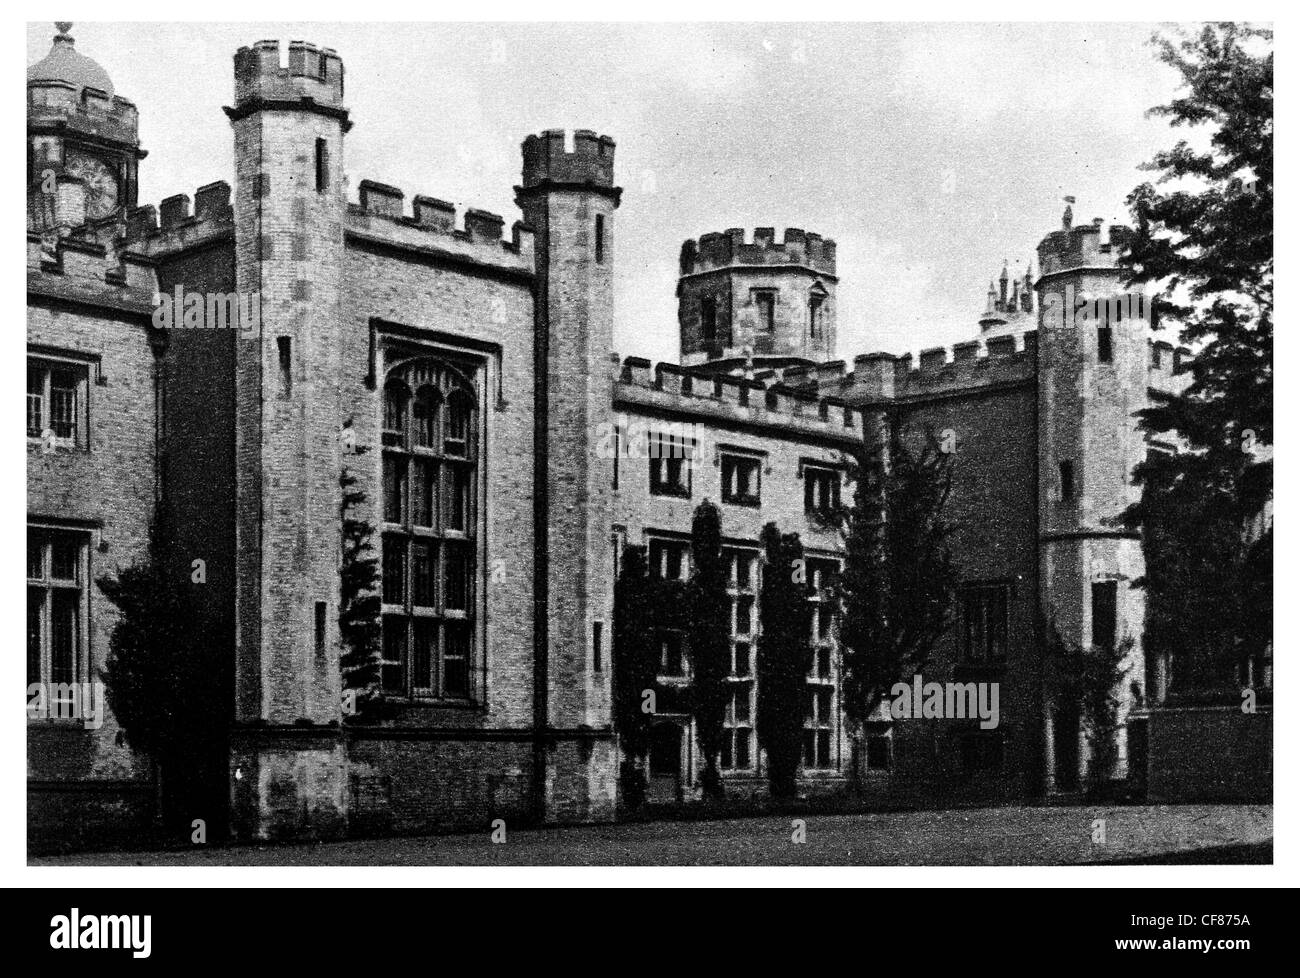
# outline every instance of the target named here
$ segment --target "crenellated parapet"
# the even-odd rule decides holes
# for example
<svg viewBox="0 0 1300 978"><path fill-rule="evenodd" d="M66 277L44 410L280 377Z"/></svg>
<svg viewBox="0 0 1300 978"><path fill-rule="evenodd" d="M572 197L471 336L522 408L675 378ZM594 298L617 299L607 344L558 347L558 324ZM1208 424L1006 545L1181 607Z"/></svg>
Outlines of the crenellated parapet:
<svg viewBox="0 0 1300 978"><path fill-rule="evenodd" d="M310 100L320 106L341 110L344 93L344 70L342 60L333 49L294 40L289 45L287 65L281 66L281 50L279 40L262 40L251 46L238 49L234 59L236 104Z"/></svg>
<svg viewBox="0 0 1300 978"><path fill-rule="evenodd" d="M56 128L117 143L134 144L138 143L138 113L135 104L126 98L89 86L81 87L65 81L43 80L28 82L27 99L29 130L36 132Z"/></svg>
<svg viewBox="0 0 1300 978"><path fill-rule="evenodd" d="M502 237L506 219L499 215L475 208L465 209L459 220L454 204L429 196L415 194L409 214L405 205L405 193L398 188L368 180L361 180L358 203L349 205L347 230L350 235L380 239L396 246L450 249L459 254L495 264L506 262L532 270L534 261L534 231L521 221L514 221L509 239Z"/></svg>
<svg viewBox="0 0 1300 978"><path fill-rule="evenodd" d="M566 131L562 129L550 129L536 135L529 135L522 144L522 189L531 189L546 185L576 185L609 190L614 190L613 166L616 143L613 138L583 129L573 131L572 149L568 149Z"/></svg>
<svg viewBox="0 0 1300 978"><path fill-rule="evenodd" d="M831 394L857 405L894 400L916 399L1035 382L1036 378L1038 343L1037 330L1022 333L1019 346L1013 334L923 350L915 363L912 354L897 355L881 352L865 354L855 357L852 371L846 371L844 361L784 370L783 382L813 389L824 395Z"/></svg>
<svg viewBox="0 0 1300 978"><path fill-rule="evenodd" d="M127 212L125 229L128 246L153 254L175 251L211 237L233 235L234 221L230 185L224 181L217 181L198 188L193 195L177 194L164 199L158 206L148 205L132 208Z"/></svg>
<svg viewBox="0 0 1300 978"><path fill-rule="evenodd" d="M1088 224L1051 232L1044 237L1038 247L1040 276L1044 277L1068 270L1092 268L1117 268L1119 258L1133 232L1131 228L1121 224L1113 224L1108 229L1108 240L1102 241L1103 220L1099 218Z"/></svg>
<svg viewBox="0 0 1300 978"><path fill-rule="evenodd" d="M688 238L682 245L679 270L683 276L734 266L770 266L793 265L805 266L831 276L836 274L836 244L834 240L796 228L787 228L781 241L776 240L774 228L755 228L751 240L747 241L745 229L733 228L721 233L706 233L697 240Z"/></svg>
<svg viewBox="0 0 1300 978"><path fill-rule="evenodd" d="M615 358L614 397L616 409L638 407L697 418L702 421L753 425L797 435L814 436L842 442L861 441L863 428L861 412L839 397L810 391L777 381L769 383L730 374L702 374L667 363L652 364L645 358L628 357L619 365Z"/></svg>

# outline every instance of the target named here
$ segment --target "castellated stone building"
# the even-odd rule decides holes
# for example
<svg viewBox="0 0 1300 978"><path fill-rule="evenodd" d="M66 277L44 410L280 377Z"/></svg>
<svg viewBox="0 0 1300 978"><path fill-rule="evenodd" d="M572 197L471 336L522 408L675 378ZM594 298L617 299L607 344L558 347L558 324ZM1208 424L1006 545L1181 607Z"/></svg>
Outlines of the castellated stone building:
<svg viewBox="0 0 1300 978"><path fill-rule="evenodd" d="M1049 618L1069 641L1107 645L1133 639L1118 775L1141 749L1141 711L1160 697L1162 669L1142 656L1141 549L1112 520L1135 494L1126 475L1148 449L1132 418L1153 389L1179 384L1179 351L1148 340L1149 324L1132 317L1055 325L1045 313L1117 293L1123 228L1065 224L1038 245L1037 269L994 292L970 342L909 357L876 352L836 361L837 256L834 241L802 230L709 233L681 247L679 365L614 355L612 276L620 233L614 140L584 130L527 136L514 222L366 180L347 198L345 69L337 53L302 43L259 42L234 54L234 178L140 206L137 111L61 26L49 56L28 69L28 683L65 684L98 680L116 617L94 579L145 559L155 506L164 501L177 529L169 570L191 581L196 559L206 569L193 594L201 627L226 650L229 734L209 773L216 821L237 838L312 837L528 820L593 821L616 817L620 747L611 717L610 604L623 543L645 544L654 575L688 576L691 514L704 498L719 504L731 574L733 663L722 765L729 792L762 792L765 762L754 732L760 528L770 520L802 536L816 592L802 778L809 791L835 788L856 772L871 792L1016 799L1073 790L1086 763L1076 714L1047 694L1037 635ZM889 418L911 433L948 432L956 458L950 511L962 584L955 621L924 678L1000 683L1000 726L989 731L962 721L876 721L850 732L839 711L839 653L830 594L843 543L824 515L845 493L848 456ZM70 719L29 719L29 824L34 837L63 838L142 824L156 796L149 759L132 751L111 715L97 730ZM346 471L364 493L382 564L383 689L394 715L380 724L348 724L340 675L341 478ZM660 635L662 689L648 763L655 797L690 797L701 766L691 721L671 692L690 682L689 648L669 631ZM159 296L257 301L261 319L221 328L154 327ZM691 459L653 458L625 447L690 439Z"/></svg>

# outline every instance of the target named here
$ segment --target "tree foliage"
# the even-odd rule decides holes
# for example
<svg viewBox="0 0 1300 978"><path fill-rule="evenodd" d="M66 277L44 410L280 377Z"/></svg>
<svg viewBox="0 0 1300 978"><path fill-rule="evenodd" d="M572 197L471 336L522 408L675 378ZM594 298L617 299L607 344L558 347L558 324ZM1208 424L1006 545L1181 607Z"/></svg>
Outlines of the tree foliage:
<svg viewBox="0 0 1300 978"><path fill-rule="evenodd" d="M650 746L650 732L653 715L646 707L646 692L653 690L656 677L657 653L655 642L656 619L653 583L647 575L646 550L645 546L625 545L622 553L621 572L615 583L614 596L612 648L613 692L613 720L624 756L622 776L625 803L634 809L644 797L645 777L639 763Z"/></svg>
<svg viewBox="0 0 1300 978"><path fill-rule="evenodd" d="M882 696L895 684L924 669L934 645L950 624L956 575L948 543L953 529L943 516L951 488L953 456L932 432L927 432L920 452L911 450L894 424L877 446L864 445L853 464L854 505L840 517L845 539L845 563L837 585L841 607L842 700L846 715L856 724L864 724Z"/></svg>
<svg viewBox="0 0 1300 978"><path fill-rule="evenodd" d="M705 797L716 798L723 793L717 763L724 733L724 720L727 701L727 678L730 672L730 600L727 592L728 572L721 547L721 521L718 507L705 499L696 509L692 525L692 571L687 591L688 643L692 671L691 706L696 726L696 735L704 761L703 788Z"/></svg>
<svg viewBox="0 0 1300 978"><path fill-rule="evenodd" d="M1145 166L1158 177L1135 188L1128 200L1137 228L1121 258L1131 283L1158 283L1160 320L1178 324L1181 340L1194 349L1188 386L1177 394L1152 394L1153 405L1139 414L1144 427L1159 447L1133 473L1143 498L1123 515L1126 525L1141 530L1148 571L1141 583L1148 589L1145 645L1149 653L1176 655L1173 686L1184 689L1233 686L1241 660L1259 654L1271 641L1271 627L1262 627L1260 616L1271 619L1271 520L1259 519L1272 495L1273 137L1273 60L1271 32L1234 24L1212 24L1189 36L1153 38L1159 58L1182 76L1182 94L1151 112L1209 139L1199 149L1183 138Z"/></svg>
<svg viewBox="0 0 1300 978"><path fill-rule="evenodd" d="M355 711L351 717L360 720L377 720L389 714L381 690L382 634L381 603L381 573L373 545L374 525L356 514L368 498L366 493L356 487L357 477L345 466L340 475L341 498L342 554L340 572L339 630L343 648L340 660L343 691L350 693Z"/></svg>
<svg viewBox="0 0 1300 978"><path fill-rule="evenodd" d="M797 533L781 534L775 523L766 524L762 533L764 564L759 606L761 635L756 656L758 694L756 728L760 743L766 753L770 790L773 798L792 798L796 792L796 779L803 743L803 732L808 700L807 679L813 663L809 600L812 592L807 582L803 546Z"/></svg>

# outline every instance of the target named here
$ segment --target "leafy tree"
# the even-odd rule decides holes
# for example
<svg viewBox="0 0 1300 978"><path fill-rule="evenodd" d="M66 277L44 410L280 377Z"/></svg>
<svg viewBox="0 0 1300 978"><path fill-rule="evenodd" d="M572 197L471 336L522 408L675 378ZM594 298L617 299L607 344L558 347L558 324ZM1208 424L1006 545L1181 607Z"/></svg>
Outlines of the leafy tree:
<svg viewBox="0 0 1300 978"><path fill-rule="evenodd" d="M624 757L622 768L623 796L628 807L638 808L644 799L646 784L645 773L639 764L649 747L652 713L646 709L645 692L653 689L656 677L655 616L652 583L647 574L646 551L644 546L624 545L621 572L615 583L614 596L612 655L614 720Z"/></svg>
<svg viewBox="0 0 1300 978"><path fill-rule="evenodd" d="M377 720L391 714L381 692L382 636L381 607L381 574L372 543L375 526L355 513L368 499L366 492L356 488L357 479L345 465L340 476L341 495L342 555L340 571L340 596L339 627L343 650L340 660L343 690L352 709L349 716L361 720ZM358 453L366 450L365 446L358 446Z"/></svg>
<svg viewBox="0 0 1300 978"><path fill-rule="evenodd" d="M717 764L722 743L728 689L726 680L730 672L730 603L727 591L727 570L722 553L720 512L715 505L706 499L695 510L692 527L692 572L687 591L688 638L692 670L691 703L699 745L704 759L703 790L705 798L719 798L724 792Z"/></svg>
<svg viewBox="0 0 1300 978"><path fill-rule="evenodd" d="M1089 748L1087 791L1094 797L1102 795L1118 758L1117 734L1122 725L1119 714L1122 703L1123 684L1128 675L1128 669L1124 664L1135 643L1129 637L1112 648L1069 646L1054 625L1049 625L1046 632L1045 662L1056 702L1077 706L1082 731Z"/></svg>
<svg viewBox="0 0 1300 978"><path fill-rule="evenodd" d="M853 463L854 506L840 516L845 540L845 562L838 584L841 613L842 698L845 714L859 729L891 686L923 670L937 641L950 624L956 576L948 543L953 528L942 516L951 488L953 456L930 431L919 453L908 448L894 423L888 422L878 445L864 446Z"/></svg>
<svg viewBox="0 0 1300 978"><path fill-rule="evenodd" d="M1143 498L1123 515L1126 525L1141 530L1148 570L1141 583L1148 591L1145 645L1149 653L1177 655L1172 686L1186 690L1233 686L1240 662L1261 654L1271 641L1271 568L1271 520L1259 523L1272 491L1273 155L1273 60L1271 31L1234 24L1212 24L1193 35L1153 38L1159 59L1182 75L1183 94L1151 112L1208 138L1200 149L1181 139L1145 166L1159 177L1134 189L1128 200L1137 227L1120 259L1131 283L1159 283L1159 318L1179 324L1181 341L1193 348L1188 387L1177 394L1154 394L1152 406L1139 414L1146 430L1162 448L1135 469L1134 480L1143 487Z"/></svg>
<svg viewBox="0 0 1300 978"><path fill-rule="evenodd" d="M167 507L159 504L151 528L145 560L96 579L99 588L120 613L111 635L107 659L101 674L111 709L132 749L147 755L156 767L161 787L164 821L169 827L186 826L198 812L210 822L220 814L211 810L210 780L215 747L225 736L230 702L213 637L198 627L188 573L168 558L175 553L175 528Z"/></svg>
<svg viewBox="0 0 1300 978"><path fill-rule="evenodd" d="M775 523L767 523L763 530L764 565L760 601L760 638L756 657L758 692L756 727L760 743L766 752L770 791L774 798L792 798L796 793L796 777L802 752L804 721L807 709L807 677L813 662L809 601L812 589L807 585L802 542L797 534L781 534Z"/></svg>

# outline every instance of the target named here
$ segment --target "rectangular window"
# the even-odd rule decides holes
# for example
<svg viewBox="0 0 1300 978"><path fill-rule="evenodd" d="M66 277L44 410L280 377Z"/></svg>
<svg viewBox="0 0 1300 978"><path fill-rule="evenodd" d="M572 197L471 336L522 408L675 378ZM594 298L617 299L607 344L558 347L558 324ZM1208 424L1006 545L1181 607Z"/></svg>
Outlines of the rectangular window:
<svg viewBox="0 0 1300 978"><path fill-rule="evenodd" d="M1059 474L1060 482L1059 489L1061 502L1070 502L1074 496L1074 473L1072 461L1066 460L1059 463Z"/></svg>
<svg viewBox="0 0 1300 978"><path fill-rule="evenodd" d="M1117 582L1113 581L1093 582L1091 587L1092 615L1091 643L1094 648L1113 651L1116 645L1117 615Z"/></svg>
<svg viewBox="0 0 1300 978"><path fill-rule="evenodd" d="M684 650L684 636L679 630L661 629L659 633L660 659L659 676L671 678L686 678L686 662Z"/></svg>
<svg viewBox="0 0 1300 978"><path fill-rule="evenodd" d="M288 399L292 392L292 371L291 338L287 336L278 336L277 341L280 387L279 392L280 399Z"/></svg>
<svg viewBox="0 0 1300 978"><path fill-rule="evenodd" d="M700 305L701 327L701 340L704 345L711 346L716 342L717 332L717 307L716 300L711 297L703 297Z"/></svg>
<svg viewBox="0 0 1300 978"><path fill-rule="evenodd" d="M613 448L614 454L613 463L612 489L619 490L620 468L621 459L624 452L624 445L626 436L622 423L616 422L613 431Z"/></svg>
<svg viewBox="0 0 1300 978"><path fill-rule="evenodd" d="M327 603L319 600L315 605L314 630L314 643L315 655L318 660L324 660L326 648Z"/></svg>
<svg viewBox="0 0 1300 978"><path fill-rule="evenodd" d="M809 641L814 653L811 669L807 677L808 702L805 725L804 766L810 768L827 768L832 766L831 749L835 719L834 693L836 682L834 671L834 655L835 645L834 624L836 604L834 585L838 572L838 562L829 558L811 557L807 559L807 579L811 589L809 600Z"/></svg>
<svg viewBox="0 0 1300 978"><path fill-rule="evenodd" d="M594 232L595 240L595 260L598 264L604 262L604 236L605 232L604 219L604 215L596 215L595 220L595 228Z"/></svg>
<svg viewBox="0 0 1300 978"><path fill-rule="evenodd" d="M27 396L26 403L27 437L64 448L86 447L88 443L84 412L87 394L88 369L86 365L29 358L27 366Z"/></svg>
<svg viewBox="0 0 1300 978"><path fill-rule="evenodd" d="M329 172L328 147L325 139L317 138L315 145L315 179L317 192L322 192L328 189L329 183Z"/></svg>
<svg viewBox="0 0 1300 978"><path fill-rule="evenodd" d="M723 502L735 505L760 506L761 461L759 458L736 454L724 453L721 458L722 489L721 493Z"/></svg>
<svg viewBox="0 0 1300 978"><path fill-rule="evenodd" d="M752 295L757 314L757 328L764 332L773 332L775 327L775 292L768 290L754 290Z"/></svg>
<svg viewBox="0 0 1300 978"><path fill-rule="evenodd" d="M819 332L820 326L822 305L824 300L820 297L814 297L809 300L809 334L811 338L816 338Z"/></svg>
<svg viewBox="0 0 1300 978"><path fill-rule="evenodd" d="M694 439L675 433L655 430L648 433L649 449L650 494L689 498L691 494L692 463L695 447Z"/></svg>
<svg viewBox="0 0 1300 978"><path fill-rule="evenodd" d="M592 643L593 667L596 672L601 672L603 669L603 651L602 647L603 633L603 621L597 620L592 623Z"/></svg>
<svg viewBox="0 0 1300 978"><path fill-rule="evenodd" d="M27 545L27 683L76 683L88 680L88 651L83 625L88 567L88 536L81 532L29 527Z"/></svg>
<svg viewBox="0 0 1300 978"><path fill-rule="evenodd" d="M649 575L654 578L665 580L685 581L689 575L689 544L683 541L654 538L649 541L648 548Z"/></svg>
<svg viewBox="0 0 1300 978"><path fill-rule="evenodd" d="M963 660L970 662L995 662L1005 660L1007 652L1008 632L1008 607L1009 585L988 585L963 588L961 596L962 622L960 636Z"/></svg>
<svg viewBox="0 0 1300 978"><path fill-rule="evenodd" d="M753 673L753 645L756 630L756 606L758 582L758 551L749 549L724 548L723 555L728 571L728 594L732 605L731 626L731 665L727 681L728 687L721 760L724 770L751 770L754 763L754 723L756 690Z"/></svg>
<svg viewBox="0 0 1300 978"><path fill-rule="evenodd" d="M1110 363L1112 360L1112 330L1110 326L1098 326L1097 333L1098 361L1102 363Z"/></svg>
<svg viewBox="0 0 1300 978"><path fill-rule="evenodd" d="M838 510L840 499L840 474L838 470L810 465L806 465L803 469L805 492L804 508L806 513L825 519L833 515Z"/></svg>

